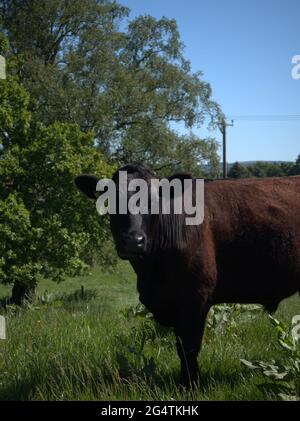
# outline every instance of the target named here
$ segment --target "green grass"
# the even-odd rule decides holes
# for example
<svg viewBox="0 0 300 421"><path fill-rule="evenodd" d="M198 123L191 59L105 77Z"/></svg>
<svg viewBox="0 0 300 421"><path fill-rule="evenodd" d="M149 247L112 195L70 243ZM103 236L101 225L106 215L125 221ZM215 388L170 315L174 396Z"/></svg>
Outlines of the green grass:
<svg viewBox="0 0 300 421"><path fill-rule="evenodd" d="M201 385L191 392L187 392L178 387L179 365L172 332L158 327L150 318L128 316L125 309L138 303L134 274L128 264L120 263L113 274L104 273L96 267L89 276L67 280L59 285L46 281L39 286L38 295L44 297L44 303L40 302L30 308L19 309L14 307L0 311L7 319L7 341L0 341L0 400L171 400L255 400L276 399L267 394L258 386L266 381L258 372L249 370L241 364L240 359L255 360L277 360L283 363L287 357L285 351L277 346L276 334L266 314L262 312L251 318L240 318L235 326L221 330L207 329L199 359L202 376ZM283 302L276 314L277 318L289 322L292 316L300 313L300 297L293 297ZM9 291L1 286L0 296L6 295Z"/></svg>

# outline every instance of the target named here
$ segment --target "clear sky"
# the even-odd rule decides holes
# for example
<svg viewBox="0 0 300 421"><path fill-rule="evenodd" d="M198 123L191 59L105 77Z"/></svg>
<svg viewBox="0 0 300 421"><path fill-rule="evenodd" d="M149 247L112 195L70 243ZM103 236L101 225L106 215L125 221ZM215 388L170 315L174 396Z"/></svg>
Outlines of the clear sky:
<svg viewBox="0 0 300 421"><path fill-rule="evenodd" d="M147 0L118 0L131 9L131 17L143 14L149 14L158 18L163 16L176 19L182 39L185 45L185 57L190 60L194 71L199 70L204 71L204 80L211 84L214 98L222 107L224 113L228 116L277 116L300 115L300 79L294 80L291 75L293 65L291 61L294 55L300 55L300 0ZM296 121L235 121L235 126L228 128L228 162L254 160L295 160L300 151L300 119ZM216 131L210 134L221 140L220 134ZM196 134L206 135L206 131L199 129Z"/></svg>

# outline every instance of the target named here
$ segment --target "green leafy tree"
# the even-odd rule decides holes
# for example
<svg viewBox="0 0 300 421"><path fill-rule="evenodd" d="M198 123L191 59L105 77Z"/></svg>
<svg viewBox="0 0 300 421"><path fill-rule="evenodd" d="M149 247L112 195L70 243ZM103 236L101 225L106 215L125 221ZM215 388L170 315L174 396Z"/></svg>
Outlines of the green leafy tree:
<svg viewBox="0 0 300 421"><path fill-rule="evenodd" d="M291 170L291 175L300 175L300 154L299 154L294 165L293 166Z"/></svg>
<svg viewBox="0 0 300 421"><path fill-rule="evenodd" d="M276 163L272 164L269 164L268 168L267 169L267 176L270 177L281 177L285 175L282 168L280 164Z"/></svg>
<svg viewBox="0 0 300 421"><path fill-rule="evenodd" d="M3 27L2 20L0 17L0 54L3 55L7 53L9 49L9 45L7 37L3 34Z"/></svg>
<svg viewBox="0 0 300 421"><path fill-rule="evenodd" d="M29 91L33 100L31 108L46 125L56 121L79 124L82 131L94 130L98 146L110 158L122 163L131 158L131 153L138 154L139 160L158 166L165 155L165 150L181 145L177 152L177 160L186 161L186 153L190 153L193 161L195 153L190 146L182 147L183 142L195 144L194 137L180 136L171 128L170 124L182 123L189 129L209 122L216 123L222 116L219 106L212 100L211 86L203 80L201 72L192 73L190 63L183 57L183 47L175 20L165 19L156 19L150 16L140 16L126 25L125 20L128 15L128 9L108 0L75 0L71 2L64 0L2 0L2 14L5 28L10 38L13 52L22 55L24 59L19 71L23 82ZM197 148L198 162L205 160L213 139L208 139L208 147L204 145L206 139L201 139L202 145ZM213 146L211 160L216 159Z"/></svg>
<svg viewBox="0 0 300 421"><path fill-rule="evenodd" d="M105 217L99 221L96 215L90 208L93 204L83 201L74 186L74 177L83 172L94 172L103 177L110 176L113 170L105 161L102 155L94 146L94 137L92 133L83 133L76 125L55 123L47 127L36 121L28 110L30 100L28 94L14 77L0 81L0 125L3 131L0 145L0 282L13 285L12 301L20 304L24 298L32 295L39 280L44 277L50 278L56 281L61 281L65 275L74 275L82 273L87 267L97 261L103 264L111 264L114 260L110 247L108 226Z"/></svg>
<svg viewBox="0 0 300 421"><path fill-rule="evenodd" d="M219 175L219 166L218 145L214 138L203 140L191 133L188 135L181 135L170 129L164 124L149 122L142 131L140 127L133 126L128 129L124 138L123 147L116 150L116 154L118 162L126 162L130 161L141 162L146 161L151 167L165 169L159 173L162 175L169 175L171 171L178 172L188 171L195 176L203 177L208 175L212 177Z"/></svg>
<svg viewBox="0 0 300 421"><path fill-rule="evenodd" d="M290 163L265 162L264 162L257 162L254 164L249 166L248 168L250 172L253 177L279 177L291 175L293 165Z"/></svg>
<svg viewBox="0 0 300 421"><path fill-rule="evenodd" d="M262 177L267 177L268 175L268 164L264 162L257 162L252 165L248 167L249 170L252 176L255 177L261 178Z"/></svg>
<svg viewBox="0 0 300 421"><path fill-rule="evenodd" d="M288 176L292 175L293 170L294 166L295 165L291 162L282 162L284 163L280 163L280 167L282 172L284 176Z"/></svg>
<svg viewBox="0 0 300 421"><path fill-rule="evenodd" d="M238 178L236 179L242 178L246 178L251 177L251 175L247 167L243 165L238 162L235 162L232 166L228 173L228 177L231 178Z"/></svg>
<svg viewBox="0 0 300 421"><path fill-rule="evenodd" d="M21 198L17 194L11 193L4 200L0 200L0 252L1 256L0 261L0 279L2 283L8 283L13 284L13 301L19 305L25 296L29 298L34 292L36 284L41 274L42 266L34 257L36 250L36 246L42 233L40 229L33 227L30 220L30 214Z"/></svg>
<svg viewBox="0 0 300 421"><path fill-rule="evenodd" d="M300 158L299 156L295 164L291 162L279 162L281 163L273 162L255 162L254 164L246 166L241 164L237 162L233 165L228 175L233 178L258 177L258 178L265 177L280 177L300 174Z"/></svg>

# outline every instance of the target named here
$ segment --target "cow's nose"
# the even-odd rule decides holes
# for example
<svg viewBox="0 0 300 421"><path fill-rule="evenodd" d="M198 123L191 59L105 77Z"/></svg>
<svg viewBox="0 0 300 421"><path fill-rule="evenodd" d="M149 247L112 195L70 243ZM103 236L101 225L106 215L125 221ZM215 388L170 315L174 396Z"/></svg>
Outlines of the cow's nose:
<svg viewBox="0 0 300 421"><path fill-rule="evenodd" d="M123 246L127 247L125 248L134 249L139 248L139 249L143 247L145 243L145 236L139 233L129 233L131 234L126 234L122 236L122 240Z"/></svg>
<svg viewBox="0 0 300 421"><path fill-rule="evenodd" d="M146 235L142 232L128 232L122 234L116 246L119 257L123 259L132 259L142 255L145 252L146 248L147 239Z"/></svg>
<svg viewBox="0 0 300 421"><path fill-rule="evenodd" d="M138 247L142 247L144 245L145 241L145 237L142 235L137 235L136 238L136 243Z"/></svg>

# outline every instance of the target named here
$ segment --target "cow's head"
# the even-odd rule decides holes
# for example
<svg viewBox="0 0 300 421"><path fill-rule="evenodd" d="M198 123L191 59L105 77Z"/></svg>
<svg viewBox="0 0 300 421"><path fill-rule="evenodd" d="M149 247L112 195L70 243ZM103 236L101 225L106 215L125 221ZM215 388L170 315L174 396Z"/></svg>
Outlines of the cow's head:
<svg viewBox="0 0 300 421"><path fill-rule="evenodd" d="M112 177L116 187L116 214L110 214L110 224L118 255L121 259L135 260L152 253L158 250L170 248L182 248L190 232L185 226L184 221L184 214L176 215L172 212L168 215L164 215L160 212L154 215L150 212L150 205L153 198L153 189L150 182L154 179L159 180L154 172L145 166L140 164L128 164L118 170ZM146 205L149 209L149 213L132 213L128 211L124 214L119 213L119 199L126 189L127 202L126 208L135 191L129 191L128 186L131 181L137 179L145 181L148 188L147 192ZM96 189L99 179L91 175L80 175L75 180L77 187L88 197L92 199L97 200L98 193ZM120 177L121 171L127 173L127 184L124 186L120 181ZM169 178L169 180L176 178L192 178L187 174L178 174ZM156 193L161 207L160 196L160 192L159 188Z"/></svg>
<svg viewBox="0 0 300 421"><path fill-rule="evenodd" d="M118 212L115 214L110 214L110 224L112 233L115 243L117 252L120 258L125 259L135 259L144 255L149 248L149 239L148 235L149 231L150 218L150 214L132 214L128 212L125 215ZM128 184L133 179L141 179L145 180L150 189L150 180L156 176L150 169L143 165L139 164L128 164L121 168L113 175L112 179L115 183L116 187L116 209L119 210L119 197L120 189L124 190L124 186L121 187L119 180L120 171L127 171L127 181L126 192L128 202L135 192L128 191ZM96 189L97 184L99 180L97 177L90 175L80 175L74 180L77 186L88 198L96 200L98 196ZM124 194L123 190L120 195Z"/></svg>

